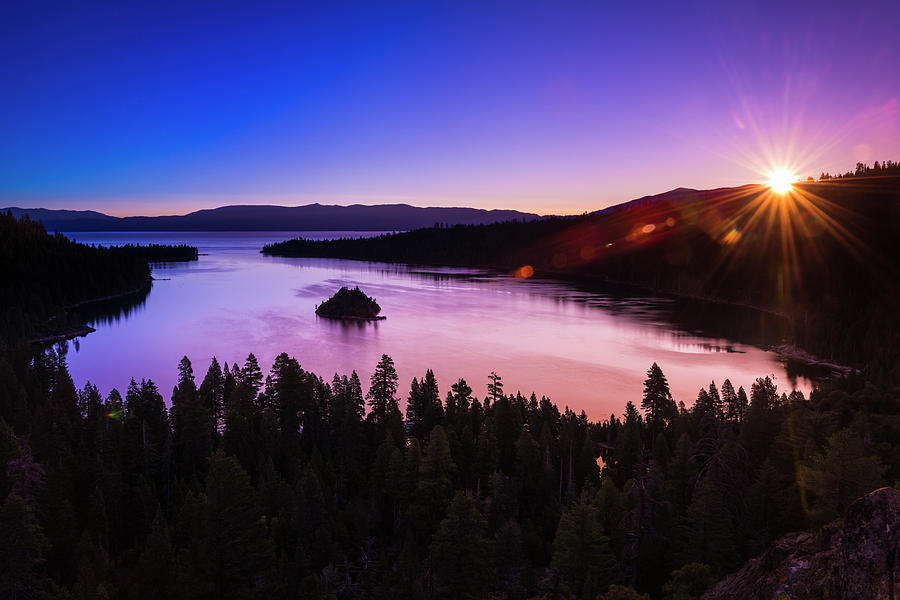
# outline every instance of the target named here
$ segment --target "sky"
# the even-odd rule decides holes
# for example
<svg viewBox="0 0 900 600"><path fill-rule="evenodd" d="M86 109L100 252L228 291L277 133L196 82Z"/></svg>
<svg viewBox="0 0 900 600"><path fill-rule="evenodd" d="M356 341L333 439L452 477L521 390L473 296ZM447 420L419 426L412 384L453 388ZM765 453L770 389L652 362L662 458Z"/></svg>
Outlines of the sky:
<svg viewBox="0 0 900 600"><path fill-rule="evenodd" d="M410 4L318 2L47 3L37 0L0 5L0 206L92 209L116 215L173 214L228 204L370 204L402 202L422 206L467 206L562 214L584 212L677 187L709 188L765 181L771 169L787 168L802 176L853 169L856 162L900 158L900 3L684 2L419 2Z"/></svg>

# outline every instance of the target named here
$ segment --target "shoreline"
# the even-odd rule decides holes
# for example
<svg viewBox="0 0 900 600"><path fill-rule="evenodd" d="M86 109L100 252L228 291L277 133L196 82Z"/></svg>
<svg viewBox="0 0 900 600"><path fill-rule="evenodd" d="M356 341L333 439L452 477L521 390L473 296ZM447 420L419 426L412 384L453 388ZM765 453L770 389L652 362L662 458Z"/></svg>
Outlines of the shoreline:
<svg viewBox="0 0 900 600"><path fill-rule="evenodd" d="M637 290L656 297L734 307L771 315L781 319L790 319L789 314L773 308L744 302L696 294L655 289L645 285L606 278L585 277L574 274L543 270L535 273L529 279L546 279L574 284L581 283L604 284ZM811 354L789 341L784 341L776 345L760 346L762 349L774 352L779 358L812 367L828 369L833 377L860 371L855 367L832 362ZM341 257L305 256L296 254L264 252L260 250L261 255L290 258L320 258L338 260L352 260L373 263L398 264L421 267L446 267L479 270L512 277L511 270L493 265L463 265L446 262L422 263L368 259L359 257Z"/></svg>
<svg viewBox="0 0 900 600"><path fill-rule="evenodd" d="M355 316L328 316L317 313L316 314L317 317L336 321L356 321L360 322L377 321L385 320L388 318L385 316L365 317Z"/></svg>
<svg viewBox="0 0 900 600"><path fill-rule="evenodd" d="M66 327L67 331L60 331L39 337L35 338L31 338L27 341L32 344L55 343L78 337L83 337L97 330L85 324Z"/></svg>
<svg viewBox="0 0 900 600"><path fill-rule="evenodd" d="M859 373L858 368L827 361L819 358L790 343L784 343L772 346L765 349L775 352L781 358L799 363L808 366L819 368L826 369L830 372L831 376L838 377L852 373Z"/></svg>
<svg viewBox="0 0 900 600"><path fill-rule="evenodd" d="M85 336L97 330L86 323L80 323L57 328L50 327L50 331L27 339L27 343L34 344L52 343ZM63 307L66 311L91 304L109 301L138 294L151 288L154 278L151 277L140 286L123 292L84 300L74 303L68 304Z"/></svg>
<svg viewBox="0 0 900 600"><path fill-rule="evenodd" d="M69 304L64 305L64 309L68 310L70 309L92 304L125 297L137 294L145 290L149 290L152 286L154 279L151 275L143 284L136 288L122 292L94 298L92 298Z"/></svg>

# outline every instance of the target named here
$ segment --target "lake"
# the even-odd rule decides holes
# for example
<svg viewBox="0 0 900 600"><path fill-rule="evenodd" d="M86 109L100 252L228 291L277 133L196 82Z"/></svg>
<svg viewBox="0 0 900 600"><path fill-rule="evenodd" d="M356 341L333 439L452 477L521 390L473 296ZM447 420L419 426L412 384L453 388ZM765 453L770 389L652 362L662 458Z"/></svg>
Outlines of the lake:
<svg viewBox="0 0 900 600"><path fill-rule="evenodd" d="M318 238L371 235L357 232L71 233L67 236L81 242L106 245L130 243L192 244L200 249L199 261L153 264L153 287L143 300L117 316L90 319L97 331L69 343L68 362L77 387L90 380L105 394L114 387L124 392L131 378L153 378L168 402L182 355L190 357L199 385L214 354L221 363L241 362L253 351L266 371L277 354L285 352L297 358L303 367L329 380L334 373L358 372L365 387L382 353L393 357L399 374L401 400L405 400L411 379L433 368L443 396L456 379L464 377L479 397L486 395L487 376L494 370L502 376L506 392L537 393L596 419L622 413L626 400L639 405L647 369L656 361L667 376L675 399L691 406L700 387L728 379L748 390L755 378L771 375L782 392L797 388L808 394L811 382L790 372L776 354L759 346L778 341L778 320L770 315L730 307L710 306L688 311L673 299L646 297L634 291L583 287L567 282L517 279L503 274L469 269L413 266L341 260L268 257L258 253L264 244L301 235ZM341 286L358 286L381 305L386 321L343 323L317 317L313 309Z"/></svg>

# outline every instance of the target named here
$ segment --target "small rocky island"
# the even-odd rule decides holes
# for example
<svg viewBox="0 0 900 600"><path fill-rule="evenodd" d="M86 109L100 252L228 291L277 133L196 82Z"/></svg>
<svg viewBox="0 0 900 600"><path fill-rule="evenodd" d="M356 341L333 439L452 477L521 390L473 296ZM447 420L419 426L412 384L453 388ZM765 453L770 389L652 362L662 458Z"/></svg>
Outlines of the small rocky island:
<svg viewBox="0 0 900 600"><path fill-rule="evenodd" d="M382 310L374 299L369 297L357 287L350 289L342 286L332 297L316 307L316 315L327 318L350 320L382 320L387 317L377 315Z"/></svg>

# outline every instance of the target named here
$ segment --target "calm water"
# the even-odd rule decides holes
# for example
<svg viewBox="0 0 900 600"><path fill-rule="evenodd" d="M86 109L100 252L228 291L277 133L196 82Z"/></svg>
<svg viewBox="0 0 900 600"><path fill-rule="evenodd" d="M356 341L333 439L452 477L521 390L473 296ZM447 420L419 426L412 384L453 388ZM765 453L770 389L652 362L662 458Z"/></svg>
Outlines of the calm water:
<svg viewBox="0 0 900 600"><path fill-rule="evenodd" d="M493 369L501 375L507 392L537 393L598 418L621 412L627 399L639 404L646 370L656 360L668 378L676 400L691 404L701 386L727 379L748 389L756 377L772 375L782 391L796 386L808 393L810 381L790 377L776 355L753 346L758 317L701 313L700 319L685 317L673 301L600 290L585 291L565 283L515 279L482 271L320 259L293 259L262 256L258 250L266 243L294 237L296 233L75 233L68 236L79 241L104 245L127 243L189 243L201 249L199 262L153 264L154 283L145 300L116 318L93 319L97 331L69 345L68 361L77 386L93 381L105 395L113 386L124 392L131 377L154 379L167 399L175 382L177 363L184 354L191 358L199 384L214 354L222 362L242 361L252 351L266 370L280 351L296 356L303 367L325 377L357 370L365 385L382 353L393 356L401 379L401 396L406 397L410 380L433 368L444 395L456 378L465 377L479 397L485 395L487 376ZM380 303L386 321L346 324L316 317L314 307L343 285L358 286ZM340 236L340 232L303 234L318 237Z"/></svg>

